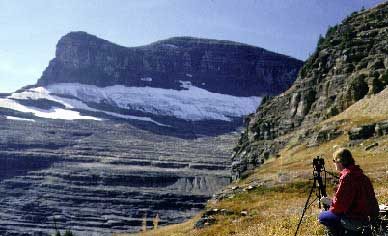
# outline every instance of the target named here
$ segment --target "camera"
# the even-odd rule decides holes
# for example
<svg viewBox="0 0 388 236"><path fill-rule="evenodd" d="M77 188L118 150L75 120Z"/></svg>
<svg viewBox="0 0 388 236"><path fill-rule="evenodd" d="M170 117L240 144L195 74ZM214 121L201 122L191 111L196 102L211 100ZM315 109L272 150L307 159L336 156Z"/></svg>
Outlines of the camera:
<svg viewBox="0 0 388 236"><path fill-rule="evenodd" d="M320 172L324 170L324 167L325 163L323 158L319 156L317 156L317 157L313 159L313 165L314 171Z"/></svg>

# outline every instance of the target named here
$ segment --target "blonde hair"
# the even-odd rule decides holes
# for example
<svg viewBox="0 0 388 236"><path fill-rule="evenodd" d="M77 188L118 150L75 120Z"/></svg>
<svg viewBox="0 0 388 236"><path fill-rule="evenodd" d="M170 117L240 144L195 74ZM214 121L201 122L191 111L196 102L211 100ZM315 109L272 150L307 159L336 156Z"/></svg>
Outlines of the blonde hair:
<svg viewBox="0 0 388 236"><path fill-rule="evenodd" d="M344 167L347 167L351 165L355 164L355 161L350 151L351 150L349 150L345 148L341 148L337 150L333 153L333 161L341 163Z"/></svg>

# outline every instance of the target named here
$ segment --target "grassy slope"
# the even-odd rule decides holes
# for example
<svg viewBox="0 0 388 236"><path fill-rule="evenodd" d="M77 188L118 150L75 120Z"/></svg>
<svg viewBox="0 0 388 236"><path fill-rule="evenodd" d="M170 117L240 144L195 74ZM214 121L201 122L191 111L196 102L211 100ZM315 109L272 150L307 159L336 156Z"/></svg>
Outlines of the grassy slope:
<svg viewBox="0 0 388 236"><path fill-rule="evenodd" d="M246 186L259 184L259 188L233 195L229 198L222 200L213 200L208 202L207 209L226 209L233 213L229 215L216 215L217 223L200 230L194 230L193 226L199 215L194 219L182 224L166 226L154 231L149 231L138 235L177 236L221 236L229 235L244 236L277 235L281 236L294 235L298 222L312 183L312 159L318 155L324 155L327 171L334 171L334 167L331 161L332 153L336 146L346 146L349 142L346 134L336 139L316 147L308 147L304 144L299 144L288 147L283 150L279 158L272 158L247 178L231 185L229 191L234 185L244 189ZM350 147L358 164L363 168L365 173L371 178L374 184L377 197L380 203L388 203L388 136L366 140ZM346 119L350 121L341 128L346 131L356 125L369 122L388 119L388 109L385 105L388 100L388 88L382 92L366 99L361 100L339 115L329 120L330 121ZM307 236L316 235L323 235L323 228L317 222L316 218L319 211L317 204L313 203L306 213L305 219L298 234ZM377 141L378 146L368 151L364 150L366 146ZM334 183L328 186L329 195L333 194L332 187ZM248 216L242 216L240 211L248 211Z"/></svg>

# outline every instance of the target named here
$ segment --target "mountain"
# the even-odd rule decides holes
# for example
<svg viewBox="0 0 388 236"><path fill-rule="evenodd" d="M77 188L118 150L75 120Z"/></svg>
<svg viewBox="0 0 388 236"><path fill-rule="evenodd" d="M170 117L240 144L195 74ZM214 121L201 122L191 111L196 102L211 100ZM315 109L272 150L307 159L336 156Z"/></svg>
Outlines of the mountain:
<svg viewBox="0 0 388 236"><path fill-rule="evenodd" d="M72 32L60 39L57 46L56 57L51 61L36 85L27 86L11 94L0 94L0 203L0 235L53 235L55 227L61 230L70 229L77 235L109 235L113 233L138 232L144 218L150 223L157 214L160 218L160 225L182 222L200 211L211 195L230 182L230 153L237 137L237 131L241 126L243 116L254 111L264 95L275 95L285 90L293 81L302 63L298 60L251 46L234 42L183 37L159 41L146 46L131 48L122 47L83 32Z"/></svg>
<svg viewBox="0 0 388 236"><path fill-rule="evenodd" d="M57 45L56 56L50 63L39 80L37 85L42 86L60 83L77 83L93 85L104 87L115 85L120 85L132 87L148 87L183 90L181 81L186 81L193 86L204 89L212 93L218 93L236 96L258 96L272 94L277 94L287 89L292 83L302 63L298 60L253 46L230 41L214 40L186 37L178 37L160 41L145 46L128 48L119 46L83 32L71 32L60 39Z"/></svg>
<svg viewBox="0 0 388 236"><path fill-rule="evenodd" d="M281 94L263 101L256 113L249 116L246 120L246 128L234 150L232 170L235 179L245 176L256 167L261 165L268 157L279 155L279 151L284 147L306 142L311 146L334 139L345 132L337 127L347 122L345 119L323 127L317 126L320 122L336 115L347 109L351 105L367 96L383 91L388 83L388 53L387 49L388 41L388 22L387 18L388 12L387 2L371 10L353 14L347 18L340 24L329 28L325 36L320 38L315 53L306 61L295 82L288 90Z"/></svg>
<svg viewBox="0 0 388 236"><path fill-rule="evenodd" d="M203 135L213 135L233 131L242 124L242 117L254 111L264 95L273 95L282 92L292 84L301 65L301 61L256 47L234 42L184 37L173 38L156 42L146 46L128 48L116 45L83 32L71 32L60 39L57 45L56 57L51 61L36 85L28 86L14 93L5 100L0 100L0 106L32 113L36 116L45 118L82 119L124 119L139 127L148 129L158 133L187 137L195 137Z"/></svg>

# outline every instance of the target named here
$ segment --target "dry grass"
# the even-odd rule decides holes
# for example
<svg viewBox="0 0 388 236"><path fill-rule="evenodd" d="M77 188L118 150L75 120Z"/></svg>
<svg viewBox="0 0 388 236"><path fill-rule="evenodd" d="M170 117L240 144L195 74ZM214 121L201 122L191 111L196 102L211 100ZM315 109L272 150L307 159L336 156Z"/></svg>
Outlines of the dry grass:
<svg viewBox="0 0 388 236"><path fill-rule="evenodd" d="M363 117L367 119L380 120L387 119L388 111L388 106L386 105L388 100L388 89L386 89L381 92L377 94L373 95L369 95L366 98L362 99L354 104L345 111L337 116L338 119L354 119L358 117Z"/></svg>
<svg viewBox="0 0 388 236"><path fill-rule="evenodd" d="M167 235L180 236L184 236L189 235L186 233L192 231L193 228L195 223L200 217L199 213L197 216L192 219L181 224L174 224L162 227L160 227L156 230L151 230L144 232L133 234L114 234L111 236L160 236Z"/></svg>

